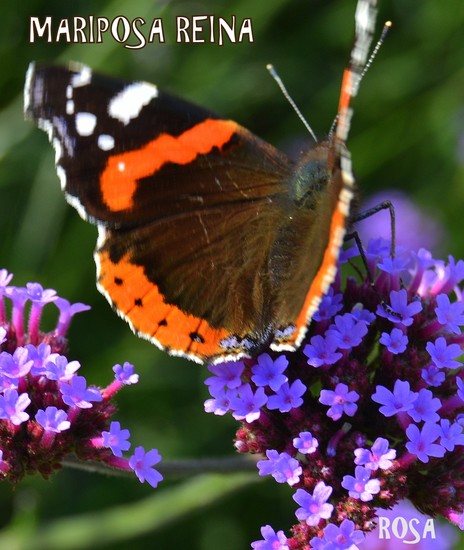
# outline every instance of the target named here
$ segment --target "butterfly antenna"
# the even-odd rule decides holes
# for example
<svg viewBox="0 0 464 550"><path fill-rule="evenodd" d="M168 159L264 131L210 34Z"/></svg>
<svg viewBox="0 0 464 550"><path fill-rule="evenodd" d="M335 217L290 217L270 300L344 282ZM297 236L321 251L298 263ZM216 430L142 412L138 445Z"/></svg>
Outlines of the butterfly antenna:
<svg viewBox="0 0 464 550"><path fill-rule="evenodd" d="M390 21L385 22L380 36L363 69L359 77L358 85L364 77L374 60L388 33L392 26L392 22ZM333 133L339 118L339 114L338 112L331 126L329 134L329 140Z"/></svg>
<svg viewBox="0 0 464 550"><path fill-rule="evenodd" d="M314 132L304 117L294 101L288 92L283 82L272 64L268 64L266 67L270 74L277 84L282 92L284 96L290 104L316 143L319 142L318 141Z"/></svg>

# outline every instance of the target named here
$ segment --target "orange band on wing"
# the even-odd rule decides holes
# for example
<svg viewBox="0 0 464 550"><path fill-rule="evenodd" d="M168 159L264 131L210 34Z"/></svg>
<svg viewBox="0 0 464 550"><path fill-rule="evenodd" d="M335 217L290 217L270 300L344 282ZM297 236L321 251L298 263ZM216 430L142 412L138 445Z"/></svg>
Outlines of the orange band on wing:
<svg viewBox="0 0 464 550"><path fill-rule="evenodd" d="M172 163L184 165L193 161L198 155L209 153L214 147L221 148L230 141L237 128L237 124L231 121L208 119L187 130L177 137L164 133L148 143L143 147L139 149L111 156L108 161L100 179L102 198L109 209L114 212L128 209L132 207L133 196L137 187L137 180L152 175L166 163Z"/></svg>
<svg viewBox="0 0 464 550"><path fill-rule="evenodd" d="M339 113L348 109L352 97L353 75L352 69L348 68L344 70L340 94L338 112Z"/></svg>
<svg viewBox="0 0 464 550"><path fill-rule="evenodd" d="M145 277L143 268L130 262L127 256L116 263L112 262L107 252L98 252L99 274L99 284L102 290L120 314L128 320L134 330L142 336L150 340L161 348L200 362L206 361L210 358L224 354L226 350L219 346L219 342L231 334L224 329L214 329L206 321L185 313L175 306L166 303L157 286Z"/></svg>

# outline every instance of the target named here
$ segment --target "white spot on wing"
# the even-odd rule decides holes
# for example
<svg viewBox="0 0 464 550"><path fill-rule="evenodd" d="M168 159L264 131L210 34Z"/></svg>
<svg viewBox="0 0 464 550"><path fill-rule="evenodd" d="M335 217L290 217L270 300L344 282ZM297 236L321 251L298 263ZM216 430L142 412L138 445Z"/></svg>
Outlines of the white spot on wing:
<svg viewBox="0 0 464 550"><path fill-rule="evenodd" d="M97 120L96 116L94 114L86 112L81 112L76 114L75 120L77 133L82 136L88 136L92 134L95 128Z"/></svg>
<svg viewBox="0 0 464 550"><path fill-rule="evenodd" d="M66 185L67 183L65 170L59 165L57 165L56 168L57 174L59 178L62 191L65 191Z"/></svg>
<svg viewBox="0 0 464 550"><path fill-rule="evenodd" d="M70 98L66 103L66 114L70 115L74 114L74 100L73 102Z"/></svg>
<svg viewBox="0 0 464 550"><path fill-rule="evenodd" d="M61 143L58 138L54 138L53 137L52 142L55 152L55 164L57 164L61 158L63 153L63 151Z"/></svg>
<svg viewBox="0 0 464 550"><path fill-rule="evenodd" d="M71 84L73 88L75 88L87 85L90 83L92 74L90 67L86 66L81 66L81 70L77 73L71 78Z"/></svg>
<svg viewBox="0 0 464 550"><path fill-rule="evenodd" d="M156 86L145 82L138 82L129 85L125 88L110 101L108 108L108 113L111 117L120 121L126 125L134 118L138 116L142 108L150 102L154 98L158 96L158 90Z"/></svg>
<svg viewBox="0 0 464 550"><path fill-rule="evenodd" d="M121 173L122 172L125 170L125 163L123 162L119 162L118 165L118 169Z"/></svg>
<svg viewBox="0 0 464 550"><path fill-rule="evenodd" d="M97 250L103 247L104 243L106 242L107 236L107 230L105 226L101 224L100 224L96 227L98 228L97 249Z"/></svg>
<svg viewBox="0 0 464 550"><path fill-rule="evenodd" d="M31 62L27 70L26 79L24 90L24 111L26 112L29 110L30 104L31 88L31 84L33 76L33 74L35 70L35 63Z"/></svg>
<svg viewBox="0 0 464 550"><path fill-rule="evenodd" d="M113 149L115 144L114 138L111 136L106 134L102 134L98 136L97 143L99 148L105 151L107 151Z"/></svg>
<svg viewBox="0 0 464 550"><path fill-rule="evenodd" d="M65 195L67 201L70 205L76 209L81 218L85 220L89 220L89 216L88 216L84 207L78 198L72 195L68 194Z"/></svg>

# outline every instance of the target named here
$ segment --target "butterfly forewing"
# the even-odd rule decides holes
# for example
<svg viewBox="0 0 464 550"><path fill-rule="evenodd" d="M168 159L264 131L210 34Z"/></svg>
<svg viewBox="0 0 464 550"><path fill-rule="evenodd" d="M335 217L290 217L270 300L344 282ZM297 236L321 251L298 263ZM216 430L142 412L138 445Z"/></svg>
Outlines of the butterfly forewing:
<svg viewBox="0 0 464 550"><path fill-rule="evenodd" d="M57 168L66 197L84 218L98 225L99 237L95 255L99 288L135 331L171 353L205 363L255 355L268 344L277 349L293 349L300 344L309 321L336 274L336 266L354 193L350 156L345 145L351 118L350 100L356 93L372 36L376 0L359 0L356 17L357 33L350 63L345 72L335 133L293 164L286 156L233 121L223 119L205 109L159 91L156 86L143 82L129 82L95 74L87 67L75 64L64 67L32 64L28 72L25 93L25 113L47 132L55 147Z"/></svg>

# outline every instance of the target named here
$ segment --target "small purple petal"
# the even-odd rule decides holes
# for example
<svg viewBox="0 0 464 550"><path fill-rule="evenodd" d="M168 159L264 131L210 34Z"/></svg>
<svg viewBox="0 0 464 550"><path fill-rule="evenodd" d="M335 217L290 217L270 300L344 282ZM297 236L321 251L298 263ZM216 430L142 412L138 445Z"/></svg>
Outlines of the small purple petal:
<svg viewBox="0 0 464 550"><path fill-rule="evenodd" d="M153 466L160 462L162 458L158 451L159 450L153 449L147 452L140 446L135 449L134 453L129 460L129 465L136 475L141 483L148 482L152 487L156 488L159 482L163 480L163 477Z"/></svg>
<svg viewBox="0 0 464 550"><path fill-rule="evenodd" d="M343 414L353 417L357 409L355 402L359 400L359 394L354 391L349 391L348 386L343 383L338 383L334 391L330 390L321 390L319 400L320 403L331 406L326 414L335 421L341 418Z"/></svg>
<svg viewBox="0 0 464 550"><path fill-rule="evenodd" d="M373 499L373 495L380 493L380 481L377 479L370 479L371 474L371 470L362 466L356 466L355 471L355 477L348 475L344 475L341 486L349 491L349 496L356 499L359 499L364 502L367 502Z"/></svg>
<svg viewBox="0 0 464 550"><path fill-rule="evenodd" d="M302 405L303 401L301 397L306 391L306 386L297 378L291 385L287 382L281 386L275 395L269 396L267 403L267 408L271 410L277 409L281 412L287 412Z"/></svg>
<svg viewBox="0 0 464 550"><path fill-rule="evenodd" d="M26 392L19 395L16 389L6 389L3 395L0 395L0 418L3 419L10 420L15 425L19 425L29 419L29 414L24 412L31 402L31 400Z"/></svg>
<svg viewBox="0 0 464 550"><path fill-rule="evenodd" d="M448 345L444 337L438 337L433 344L431 341L426 344L426 349L435 364L439 368L448 368L453 369L462 366L462 362L454 360L461 355L462 351L459 345L453 343Z"/></svg>
<svg viewBox="0 0 464 550"><path fill-rule="evenodd" d="M244 384L239 390L238 396L231 399L230 407L235 412L231 413L236 420L245 420L249 423L258 419L261 413L261 407L267 404L268 398L263 387L259 387L254 394L250 384Z"/></svg>
<svg viewBox="0 0 464 550"><path fill-rule="evenodd" d="M376 391L372 396L372 400L382 405L379 410L386 417L392 416L400 412L407 411L413 408L414 401L417 399L417 393L411 391L409 382L398 380L395 383L393 392L380 385L376 386Z"/></svg>
<svg viewBox="0 0 464 550"><path fill-rule="evenodd" d="M267 353L257 356L257 364L252 367L252 380L256 386L269 386L274 392L278 391L281 386L288 381L288 377L283 374L288 365L288 361L285 355L280 355L274 361Z"/></svg>
<svg viewBox="0 0 464 550"><path fill-rule="evenodd" d="M87 388L87 383L85 377L81 376L74 376L69 382L60 384L60 393L61 391L63 401L70 406L76 406L80 408L92 408L92 402L98 402L103 400L100 390L93 388Z"/></svg>
<svg viewBox="0 0 464 550"><path fill-rule="evenodd" d="M287 544L287 538L282 530L275 532L273 528L269 525L261 527L261 533L264 540L256 541L251 543L251 547L255 550L289 550L289 546Z"/></svg>
<svg viewBox="0 0 464 550"><path fill-rule="evenodd" d="M382 344L386 346L391 353L396 354L402 353L406 350L408 342L408 337L403 332L403 331L397 328L393 328L390 334L383 332L379 341Z"/></svg>
<svg viewBox="0 0 464 550"><path fill-rule="evenodd" d="M114 365L112 369L115 374L115 380L125 385L129 385L136 384L139 379L139 375L135 373L135 369L134 365L126 361L122 366L118 364Z"/></svg>
<svg viewBox="0 0 464 550"><path fill-rule="evenodd" d="M130 436L130 433L128 429L121 429L120 423L116 421L112 421L110 425L110 431L102 431L103 446L110 448L114 455L121 458L123 451L127 451L131 445L129 441L127 441Z"/></svg>
<svg viewBox="0 0 464 550"><path fill-rule="evenodd" d="M48 406L45 410L39 409L36 414L35 418L38 423L44 428L46 432L59 433L66 430L70 429L71 423L67 419L67 415L65 411L53 406Z"/></svg>
<svg viewBox="0 0 464 550"><path fill-rule="evenodd" d="M299 482L299 479L302 473L302 469L298 461L285 452L279 453L275 450L267 450L266 453L267 458L257 462L260 476L271 475L279 483L287 483L291 486Z"/></svg>
<svg viewBox="0 0 464 550"><path fill-rule="evenodd" d="M442 429L438 424L426 422L423 426L421 431L415 424L410 424L406 430L406 434L410 440L406 443L406 447L410 453L416 455L421 462L428 463L429 461L429 457L442 457L445 453L445 448L441 445L434 443L442 434Z"/></svg>
<svg viewBox="0 0 464 550"><path fill-rule="evenodd" d="M333 489L331 486L327 486L322 480L316 485L312 494L302 489L297 489L296 493L293 495L293 499L301 506L295 513L296 517L301 521L305 521L310 526L317 526L321 519L328 519L332 514L334 506L327 501L332 493Z"/></svg>
<svg viewBox="0 0 464 550"><path fill-rule="evenodd" d="M298 437L293 439L293 445L300 453L305 454L310 454L315 453L319 444L317 439L309 432L301 432Z"/></svg>

